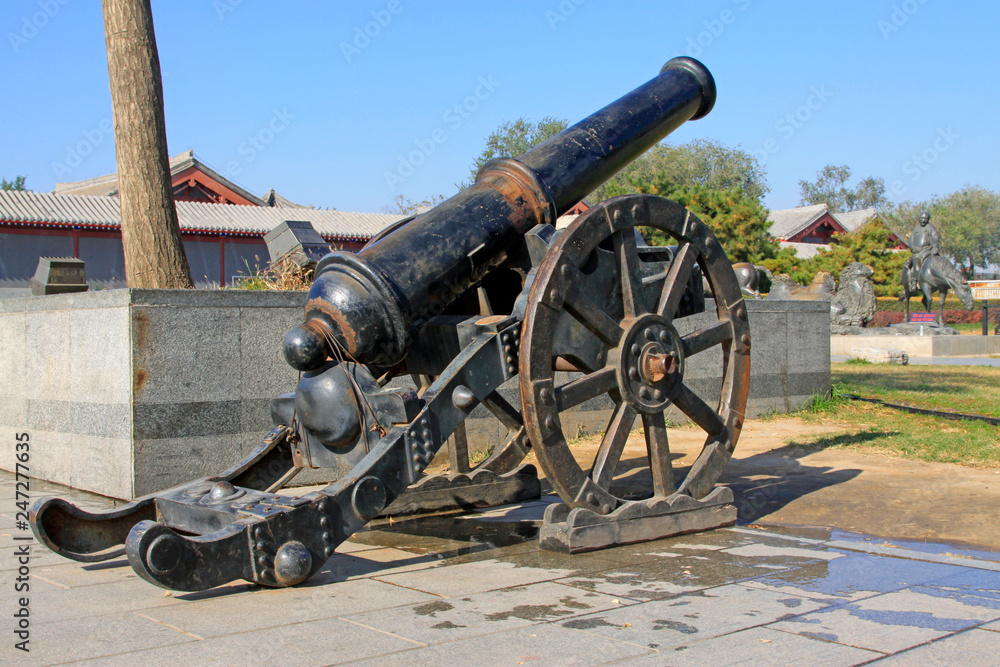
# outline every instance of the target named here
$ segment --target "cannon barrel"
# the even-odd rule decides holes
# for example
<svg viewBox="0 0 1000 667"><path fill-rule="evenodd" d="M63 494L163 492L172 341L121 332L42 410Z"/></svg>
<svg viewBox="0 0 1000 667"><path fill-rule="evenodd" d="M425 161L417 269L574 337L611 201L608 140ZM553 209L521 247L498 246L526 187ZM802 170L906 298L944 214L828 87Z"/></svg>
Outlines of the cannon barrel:
<svg viewBox="0 0 1000 667"><path fill-rule="evenodd" d="M555 219L627 164L686 121L702 117L712 109L716 94L714 81L708 70L694 58L672 58L655 78L516 159L502 158L485 164L473 185L357 253L333 252L318 262L305 309L306 321L286 335L284 350L288 363L305 372L322 366L328 356L351 358L365 364L388 366L403 360L411 333L483 277L488 270L505 262L528 230L540 223L555 224Z"/></svg>

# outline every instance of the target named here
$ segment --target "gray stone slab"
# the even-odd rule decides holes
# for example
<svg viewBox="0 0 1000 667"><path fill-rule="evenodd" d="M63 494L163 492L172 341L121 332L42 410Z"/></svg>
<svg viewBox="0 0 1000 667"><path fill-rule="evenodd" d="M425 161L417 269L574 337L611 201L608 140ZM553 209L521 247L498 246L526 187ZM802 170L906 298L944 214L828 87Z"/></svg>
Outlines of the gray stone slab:
<svg viewBox="0 0 1000 667"><path fill-rule="evenodd" d="M130 324L128 309L124 306L116 308L75 310L69 311L69 330L62 334L69 337L69 381L63 389L63 398L76 402L88 402L110 404L129 404L132 395Z"/></svg>
<svg viewBox="0 0 1000 667"><path fill-rule="evenodd" d="M904 590L868 598L807 614L775 624L775 628L833 642L890 653L894 653L980 624L1000 617L1000 611L945 598Z"/></svg>
<svg viewBox="0 0 1000 667"><path fill-rule="evenodd" d="M99 491L120 498L130 498L143 493L136 490L133 479L133 460L132 441L128 438L105 438L70 434L67 439L71 450L72 471L70 485L76 488Z"/></svg>
<svg viewBox="0 0 1000 667"><path fill-rule="evenodd" d="M21 385L27 377L25 373L26 355L26 315L22 313L5 313L0 316L0 359L5 360L0 366L0 396L6 396L17 395L21 393Z"/></svg>
<svg viewBox="0 0 1000 667"><path fill-rule="evenodd" d="M912 587L912 590L928 595L951 599L977 606L985 606L994 609L1000 609L1000 572L989 571L971 568L922 585Z"/></svg>
<svg viewBox="0 0 1000 667"><path fill-rule="evenodd" d="M233 435L241 433L240 417L241 413L241 403L238 399L226 401L202 401L137 404L134 409L134 432L136 440L159 440L221 435ZM266 431L260 434L262 438Z"/></svg>
<svg viewBox="0 0 1000 667"><path fill-rule="evenodd" d="M66 400L66 390L70 381L70 336L66 334L69 330L70 315L69 311L54 311L50 312L32 312L25 316L25 363L22 379L31 377L31 382L22 384L25 397L32 399L55 400Z"/></svg>
<svg viewBox="0 0 1000 667"><path fill-rule="evenodd" d="M276 395L294 390L299 374L284 360L283 347L284 336L290 328L303 322L303 307L276 308L242 307L240 311L240 385L244 398L257 398L269 400Z"/></svg>
<svg viewBox="0 0 1000 667"><path fill-rule="evenodd" d="M453 565L446 565L409 572L377 577L382 581L405 587L430 593L444 597L464 597L473 593L525 585L538 582L555 580L573 574L573 570L565 569L550 569L520 566L514 563L494 560L486 560Z"/></svg>
<svg viewBox="0 0 1000 667"><path fill-rule="evenodd" d="M206 664L303 666L355 663L359 660L375 656L382 656L415 646L412 642L332 618L318 620L259 630L251 634L245 633L208 638L183 644L135 653L106 657L93 661L69 663L75 665L98 665L134 667L138 660L147 665L178 664L202 665Z"/></svg>
<svg viewBox="0 0 1000 667"><path fill-rule="evenodd" d="M974 629L949 636L878 661L878 665L919 665L923 667L953 667L957 665L967 665L984 664L995 659L1000 640L996 635L981 629Z"/></svg>
<svg viewBox="0 0 1000 667"><path fill-rule="evenodd" d="M68 486L73 484L74 435L69 433L55 432L47 432L42 430L28 429L30 440L30 474L33 478L47 480ZM16 467L12 464L8 466L13 470Z"/></svg>
<svg viewBox="0 0 1000 667"><path fill-rule="evenodd" d="M213 435L202 437L166 438L154 440L135 440L134 485L133 495L120 497L133 497L147 494L208 475L221 473L241 459L241 436L237 434L225 435Z"/></svg>
<svg viewBox="0 0 1000 667"><path fill-rule="evenodd" d="M167 647L168 652L176 651L178 644L193 642L194 638L133 613L119 613L102 616L100 624L95 624L86 618L61 621L55 623L31 624L30 653L23 653L14 649L11 641L4 641L0 650L0 662L21 665L40 665L61 664L70 660L92 659L104 664L110 664L131 653L131 664L135 664L136 654L130 652L157 647ZM32 614L37 614L33 603Z"/></svg>
<svg viewBox="0 0 1000 667"><path fill-rule="evenodd" d="M502 632L474 637L454 642L413 649L378 658L352 663L359 666L371 667L390 664L397 667L440 665L460 667L481 667L485 665L510 665L581 666L610 664L629 657L650 653L646 648L568 629L552 624L539 624Z"/></svg>
<svg viewBox="0 0 1000 667"><path fill-rule="evenodd" d="M145 615L159 622L202 637L222 636L277 627L371 611L381 612L395 608L429 603L439 599L432 595L399 587L369 579L361 579L330 585L317 585L311 581L306 586L290 589L270 589L254 587L230 595L192 600L179 605L167 606L144 611Z"/></svg>
<svg viewBox="0 0 1000 667"><path fill-rule="evenodd" d="M590 632L621 641L661 650L670 649L749 628L763 625L823 607L823 602L769 591L748 589L737 585L726 585L669 599L658 600L583 616L558 623L563 627Z"/></svg>
<svg viewBox="0 0 1000 667"><path fill-rule="evenodd" d="M562 620L597 611L619 607L621 603L609 596L583 591L555 583L542 582L520 587L509 588L445 600L439 599L420 604L345 616L346 620L426 644L449 642L477 635L493 633L542 622Z"/></svg>
<svg viewBox="0 0 1000 667"><path fill-rule="evenodd" d="M883 656L883 654L866 650L818 640L774 630L767 627L757 627L667 650L650 655L627 660L620 663L630 667L670 665L680 667L687 665L698 667L709 665L789 665L803 664L832 667L862 664Z"/></svg>
<svg viewBox="0 0 1000 667"><path fill-rule="evenodd" d="M133 375L133 399L135 403L172 403L194 401L226 401L239 399L240 376L239 355L240 327L239 312L234 309L149 307L137 305L132 311Z"/></svg>

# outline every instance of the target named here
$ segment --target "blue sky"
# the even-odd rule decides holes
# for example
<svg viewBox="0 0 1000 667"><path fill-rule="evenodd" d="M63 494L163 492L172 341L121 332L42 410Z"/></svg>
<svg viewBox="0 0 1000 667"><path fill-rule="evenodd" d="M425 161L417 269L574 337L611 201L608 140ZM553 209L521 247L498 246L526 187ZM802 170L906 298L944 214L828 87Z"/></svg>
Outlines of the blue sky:
<svg viewBox="0 0 1000 667"><path fill-rule="evenodd" d="M710 138L755 153L764 160L771 190L764 202L774 210L799 204L799 179L812 179L825 164L847 164L856 178L883 176L895 201L921 200L974 184L996 190L1000 99L999 3L904 0L769 2L745 0L614 2L595 0L420 2L410 0L266 2L262 0L152 0L163 77L169 152L193 149L198 158L258 195L272 187L295 202L350 211L379 211L399 193L413 200L454 193L490 132L505 120L554 116L576 122L654 76L666 59L691 54L704 62L716 78L719 100L709 116L679 128L670 141ZM0 75L5 93L0 134L0 176L26 175L29 188L50 192L56 182L81 180L115 171L110 99L100 3L95 0L6 0L0 26Z"/></svg>

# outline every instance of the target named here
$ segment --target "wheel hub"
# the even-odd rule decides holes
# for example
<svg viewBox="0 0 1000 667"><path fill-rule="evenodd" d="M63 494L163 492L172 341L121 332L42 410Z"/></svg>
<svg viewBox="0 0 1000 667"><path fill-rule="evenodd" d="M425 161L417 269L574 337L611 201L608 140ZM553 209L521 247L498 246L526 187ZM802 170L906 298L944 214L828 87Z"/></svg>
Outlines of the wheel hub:
<svg viewBox="0 0 1000 667"><path fill-rule="evenodd" d="M639 412L649 414L664 410L679 390L683 379L683 355L679 336L675 328L663 318L654 314L645 314L632 320L621 342L618 366L618 379L623 399L627 401Z"/></svg>

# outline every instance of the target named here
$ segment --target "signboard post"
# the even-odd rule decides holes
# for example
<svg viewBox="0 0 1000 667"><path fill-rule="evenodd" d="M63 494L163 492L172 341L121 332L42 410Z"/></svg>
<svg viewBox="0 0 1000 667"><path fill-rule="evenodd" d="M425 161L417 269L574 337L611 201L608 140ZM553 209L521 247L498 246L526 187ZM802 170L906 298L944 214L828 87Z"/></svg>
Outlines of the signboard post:
<svg viewBox="0 0 1000 667"><path fill-rule="evenodd" d="M1000 299L1000 280L982 280L978 281L969 281L968 284L972 291L974 298L982 300L982 336L988 335L989 315L989 300L994 299ZM996 329L994 335L1000 334L1000 323Z"/></svg>

